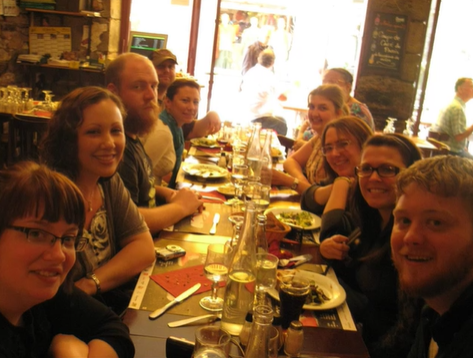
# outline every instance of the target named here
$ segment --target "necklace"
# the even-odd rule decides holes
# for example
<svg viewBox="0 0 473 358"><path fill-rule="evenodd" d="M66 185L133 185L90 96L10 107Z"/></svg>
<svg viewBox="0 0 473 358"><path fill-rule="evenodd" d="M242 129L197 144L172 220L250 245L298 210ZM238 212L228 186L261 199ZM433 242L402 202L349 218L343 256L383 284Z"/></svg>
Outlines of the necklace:
<svg viewBox="0 0 473 358"><path fill-rule="evenodd" d="M93 210L93 201L94 199L97 186L95 186L91 195L90 201L88 198L87 200L89 208L88 206L88 212L92 212Z"/></svg>

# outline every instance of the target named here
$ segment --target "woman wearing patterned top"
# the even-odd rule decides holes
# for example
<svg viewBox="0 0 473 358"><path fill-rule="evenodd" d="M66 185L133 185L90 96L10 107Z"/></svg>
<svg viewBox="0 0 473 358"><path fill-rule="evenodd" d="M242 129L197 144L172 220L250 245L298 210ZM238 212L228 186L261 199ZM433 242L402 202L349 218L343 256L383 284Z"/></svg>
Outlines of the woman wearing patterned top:
<svg viewBox="0 0 473 358"><path fill-rule="evenodd" d="M308 116L312 128L318 133L316 135L284 162L284 168L287 174L274 170L272 178L272 184L277 185L284 185L292 188L301 194L313 184L320 183L326 176L323 164L323 156L321 150L321 142L320 137L326 124L335 119L348 114L348 109L344 101L343 93L339 86L333 85L322 85L310 92L308 98Z"/></svg>
<svg viewBox="0 0 473 358"><path fill-rule="evenodd" d="M107 90L97 87L83 87L75 90L65 97L51 119L48 133L42 144L41 157L47 165L71 178L79 187L86 201L86 218L84 236L88 238L88 245L85 251L78 255L78 269L74 277L75 285L91 295L95 295L118 312L127 307L132 287L120 288L154 261L155 256L152 237L137 208L116 171L124 153L125 139L123 125L124 111L120 99Z"/></svg>

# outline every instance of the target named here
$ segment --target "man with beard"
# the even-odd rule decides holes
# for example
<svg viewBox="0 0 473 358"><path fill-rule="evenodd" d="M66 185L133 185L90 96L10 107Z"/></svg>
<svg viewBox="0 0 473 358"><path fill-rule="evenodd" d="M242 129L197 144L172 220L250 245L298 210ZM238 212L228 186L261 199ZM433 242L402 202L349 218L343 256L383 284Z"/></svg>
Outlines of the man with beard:
<svg viewBox="0 0 473 358"><path fill-rule="evenodd" d="M154 51L150 57L157 72L159 82L158 87L158 103L162 106L165 99L167 90L176 78L176 72L177 58L169 49L159 49ZM208 135L213 134L219 131L221 126L220 116L214 111L209 111L204 117L199 120L195 120L189 123L185 123L182 127L184 138L187 140L194 138L206 137ZM148 140L145 145L145 149L149 152L148 147Z"/></svg>
<svg viewBox="0 0 473 358"><path fill-rule="evenodd" d="M416 339L408 357L413 358L435 357L440 358L472 357L473 348L473 160L451 156L442 156L419 161L399 174L397 179L398 201L394 213L394 226L392 231L391 242L393 261L398 271L401 289L411 296L422 298L427 304L422 311L421 321L417 331Z"/></svg>
<svg viewBox="0 0 473 358"><path fill-rule="evenodd" d="M157 94L158 80L156 72L150 60L140 55L132 53L126 53L119 56L109 64L105 73L107 88L120 97L127 111L127 116L124 122L126 138L126 145L123 160L118 170L123 181L144 218L152 234L156 233L198 210L202 204L197 194L187 188L177 191L155 185L155 178L153 174L151 161L145 152L139 137L145 136L152 131L158 120L159 108L157 101ZM159 206L155 205L157 200L161 201L166 204Z"/></svg>

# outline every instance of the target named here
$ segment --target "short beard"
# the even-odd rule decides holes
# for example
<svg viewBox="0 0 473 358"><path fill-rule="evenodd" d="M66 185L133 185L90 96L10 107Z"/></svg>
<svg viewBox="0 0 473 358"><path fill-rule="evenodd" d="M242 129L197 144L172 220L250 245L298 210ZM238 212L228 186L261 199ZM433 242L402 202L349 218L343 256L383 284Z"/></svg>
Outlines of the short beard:
<svg viewBox="0 0 473 358"><path fill-rule="evenodd" d="M400 278L400 286L409 296L416 297L420 297L424 299L434 298L450 290L472 277L473 265L473 260L471 257L471 250L463 250L463 255L452 263L448 274L438 274L430 278L429 282L425 283L410 285L406 285Z"/></svg>
<svg viewBox="0 0 473 358"><path fill-rule="evenodd" d="M160 112L160 108L157 104L153 103L153 111L154 115L148 116L140 116L140 114L134 111L129 111L126 118L124 122L124 127L126 132L135 135L140 136L144 136L152 132L158 121L159 116Z"/></svg>

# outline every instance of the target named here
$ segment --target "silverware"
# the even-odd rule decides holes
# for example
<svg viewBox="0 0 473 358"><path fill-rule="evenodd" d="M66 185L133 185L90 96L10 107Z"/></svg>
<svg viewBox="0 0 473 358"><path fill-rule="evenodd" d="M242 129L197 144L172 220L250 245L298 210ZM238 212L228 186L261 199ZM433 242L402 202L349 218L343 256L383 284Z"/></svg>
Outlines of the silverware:
<svg viewBox="0 0 473 358"><path fill-rule="evenodd" d="M211 200L222 202L222 203L226 201L218 197L214 197L210 196L202 195L202 199Z"/></svg>
<svg viewBox="0 0 473 358"><path fill-rule="evenodd" d="M149 315L149 319L153 320L157 318L161 315L168 309L187 298L197 291L201 286L201 285L202 284L198 283L192 287L161 308L158 309L153 312Z"/></svg>
<svg viewBox="0 0 473 358"><path fill-rule="evenodd" d="M168 327L173 328L179 327L192 324L206 324L211 323L219 319L221 319L222 315L220 314L206 314L208 315L203 315L190 318L171 322L168 323Z"/></svg>
<svg viewBox="0 0 473 358"><path fill-rule="evenodd" d="M214 216L213 220L213 224L210 230L209 234L213 235L216 234L216 228L218 223L220 219L220 214L218 213L217 212Z"/></svg>

